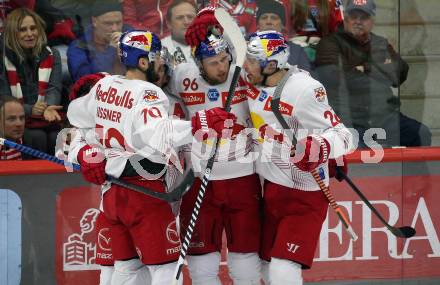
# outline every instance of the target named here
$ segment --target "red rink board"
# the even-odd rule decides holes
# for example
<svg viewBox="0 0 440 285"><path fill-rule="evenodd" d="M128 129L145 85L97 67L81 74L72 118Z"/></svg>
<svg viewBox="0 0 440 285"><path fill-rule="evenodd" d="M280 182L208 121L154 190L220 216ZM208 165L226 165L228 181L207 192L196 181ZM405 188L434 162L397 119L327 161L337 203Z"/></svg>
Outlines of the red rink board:
<svg viewBox="0 0 440 285"><path fill-rule="evenodd" d="M354 229L360 238L353 243L342 227L332 210L329 211L329 218L324 227L315 257L313 269L304 272L305 281L344 280L375 279L398 279L440 277L440 245L438 237L440 225L440 208L436 205L440 198L440 193L434 190L435 186L440 184L440 176L406 176L402 177L374 177L353 179L354 181L380 212L392 224L397 220L397 226L408 225L415 226L418 234L413 238L405 240L396 238L390 234L353 193L346 184L332 181L334 195L341 206L349 211ZM61 193L57 203L57 284L96 284L98 273L95 269L91 255L88 260L78 258L73 260L70 265L66 266L66 244L76 241L80 252L81 247L87 248L92 255L96 233L87 231L87 220L93 220L93 209L99 208L99 190L84 188L68 189ZM225 268L221 268L223 284L231 284Z"/></svg>
<svg viewBox="0 0 440 285"><path fill-rule="evenodd" d="M440 278L440 244L439 240L440 224L440 208L437 204L440 199L439 187L440 173L434 175L390 176L353 178L353 180L380 212L391 224L416 226L417 236L407 240L397 239L388 232L384 228L346 184L332 181L331 188L339 204L349 211L353 226L360 239L353 243L343 229L332 210L329 210L329 220L324 226L312 270L304 271L305 281L379 279L405 279ZM57 202L56 225L56 274L57 284L97 284L98 272L93 262L93 246L96 241L94 231L86 227L87 220L93 220L94 211L99 207L99 189L95 188L82 187L67 189L60 193ZM65 172L64 168L40 161L34 162L1 162L5 167L0 167L0 175L58 173ZM414 161L440 161L440 148L423 149L401 149L385 150L384 162ZM361 153L356 152L348 159L353 163L360 163ZM223 284L232 284L227 276L225 266L221 270ZM65 249L73 249L73 255L66 257ZM81 255L81 250L85 248L88 255Z"/></svg>

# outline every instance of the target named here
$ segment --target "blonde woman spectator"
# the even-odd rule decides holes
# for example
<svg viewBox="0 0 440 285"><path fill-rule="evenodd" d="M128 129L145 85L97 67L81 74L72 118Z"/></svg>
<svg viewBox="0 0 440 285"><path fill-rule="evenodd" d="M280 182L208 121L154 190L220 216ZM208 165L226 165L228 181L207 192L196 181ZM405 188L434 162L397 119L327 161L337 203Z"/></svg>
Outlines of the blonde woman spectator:
<svg viewBox="0 0 440 285"><path fill-rule="evenodd" d="M53 152L58 126L53 123L62 119L58 112L63 106L57 106L61 100L61 61L58 51L47 46L47 39L44 30L45 24L41 17L34 12L26 8L18 8L8 14L3 36L4 48L1 55L2 59L0 63L2 70L7 73L0 77L0 94L14 97L24 104L26 119L25 141L31 146L45 152Z"/></svg>

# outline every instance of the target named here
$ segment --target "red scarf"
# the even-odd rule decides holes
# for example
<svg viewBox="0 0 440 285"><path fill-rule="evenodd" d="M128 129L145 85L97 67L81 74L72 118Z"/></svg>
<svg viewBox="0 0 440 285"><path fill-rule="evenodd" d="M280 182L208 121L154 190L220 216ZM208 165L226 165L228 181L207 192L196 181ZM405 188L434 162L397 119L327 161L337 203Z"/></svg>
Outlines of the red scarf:
<svg viewBox="0 0 440 285"><path fill-rule="evenodd" d="M45 97L54 61L53 53L50 48L46 47L49 52L49 55L41 61L38 70L38 94ZM16 68L12 62L5 56L4 58L5 66L7 73L8 81L10 86L11 92L13 96L23 102L23 94L21 88L20 79L17 72Z"/></svg>

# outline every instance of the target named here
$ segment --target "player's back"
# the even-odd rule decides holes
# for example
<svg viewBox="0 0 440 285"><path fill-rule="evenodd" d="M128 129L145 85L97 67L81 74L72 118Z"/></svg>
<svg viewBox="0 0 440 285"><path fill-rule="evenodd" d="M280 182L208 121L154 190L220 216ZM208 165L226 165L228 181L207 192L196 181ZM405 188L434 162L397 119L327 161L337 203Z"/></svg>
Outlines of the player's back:
<svg viewBox="0 0 440 285"><path fill-rule="evenodd" d="M73 125L79 128L91 128L96 127L95 132L101 145L106 149L107 162L106 173L119 177L124 169L127 159L137 153L157 163L162 163L161 155L152 149L148 149L149 139L149 133L145 127L155 118L167 117L168 99L160 88L148 82L140 80L128 79L122 76L108 76L97 82L88 95L73 101L69 107L68 116Z"/></svg>

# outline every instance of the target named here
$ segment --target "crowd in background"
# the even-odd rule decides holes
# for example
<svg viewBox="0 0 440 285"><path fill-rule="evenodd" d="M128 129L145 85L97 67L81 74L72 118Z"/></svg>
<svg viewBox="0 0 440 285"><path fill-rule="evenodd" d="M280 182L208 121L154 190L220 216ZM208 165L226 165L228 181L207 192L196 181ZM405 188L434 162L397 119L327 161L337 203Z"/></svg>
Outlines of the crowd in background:
<svg viewBox="0 0 440 285"><path fill-rule="evenodd" d="M373 146L368 139L361 140L370 128L384 128L388 137L380 142L384 146L419 146L431 144L431 133L425 125L402 114L399 107L400 103L392 88L397 88L406 80L409 67L386 39L372 33L376 8L373 1L366 1L365 11L349 13L344 17L341 1L337 0L173 0L157 1L135 0L78 0L74 1L48 0L20 1L0 1L1 58L0 63L0 133L4 138L53 154L57 134L66 125L65 114L69 101L73 99L69 94L71 85L84 75L102 72L113 74L125 74L124 66L120 64L117 43L122 32L132 29L148 29L160 37L176 61L192 61L190 46L185 42L184 35L187 28L200 9L208 5L216 5L224 8L233 16L245 36L257 31L274 30L282 32L289 41L290 54L289 63L309 72L326 87L330 103L335 110L346 126L356 129L361 136L359 147ZM0 154L0 159L20 159L20 155L3 147ZM375 133L370 139L375 141L383 138Z"/></svg>

